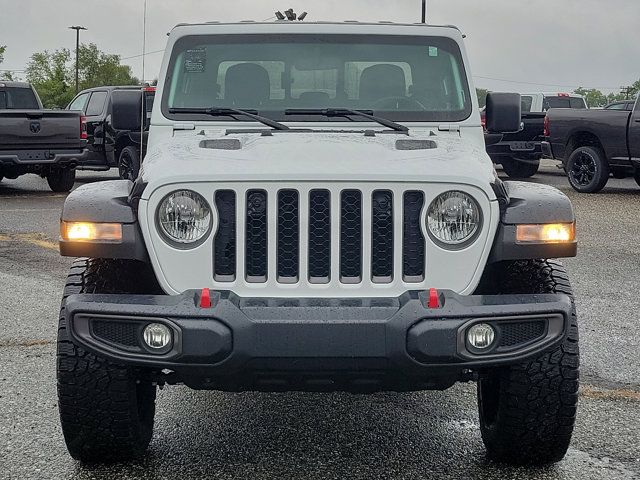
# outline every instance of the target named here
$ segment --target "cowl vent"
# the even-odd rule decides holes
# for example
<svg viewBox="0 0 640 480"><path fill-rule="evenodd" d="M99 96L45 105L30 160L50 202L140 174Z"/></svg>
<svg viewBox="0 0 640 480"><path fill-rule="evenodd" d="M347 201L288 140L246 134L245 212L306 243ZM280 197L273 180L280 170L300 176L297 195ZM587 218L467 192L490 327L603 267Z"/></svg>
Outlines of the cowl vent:
<svg viewBox="0 0 640 480"><path fill-rule="evenodd" d="M396 149L401 151L406 150L426 150L433 149L437 148L437 143L432 140L420 140L404 139L400 139L396 141Z"/></svg>
<svg viewBox="0 0 640 480"><path fill-rule="evenodd" d="M242 146L239 139L216 139L202 140L199 144L200 148L220 150L241 150Z"/></svg>

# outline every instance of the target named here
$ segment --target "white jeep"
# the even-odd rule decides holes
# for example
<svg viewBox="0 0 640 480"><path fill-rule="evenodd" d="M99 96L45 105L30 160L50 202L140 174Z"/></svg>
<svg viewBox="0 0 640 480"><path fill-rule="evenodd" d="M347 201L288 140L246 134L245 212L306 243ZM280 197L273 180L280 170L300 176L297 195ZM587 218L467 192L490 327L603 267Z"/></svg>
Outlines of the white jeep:
<svg viewBox="0 0 640 480"><path fill-rule="evenodd" d="M143 455L151 439L157 386L181 383L193 388L229 391L404 391L447 388L459 381L477 381L480 424L489 457L502 462L543 464L560 460L568 448L575 418L578 393L578 332L571 288L563 267L552 258L576 256L575 221L572 205L561 192L543 185L499 181L485 148L478 104L461 33L455 27L387 24L278 22L260 23L179 25L170 33L151 121L148 151L139 178L81 186L67 198L62 215L60 248L63 255L83 258L73 265L63 297L58 344L58 393L63 432L72 457L85 461L121 460ZM486 124L490 133L516 131L520 124L520 99L518 94L490 94Z"/></svg>

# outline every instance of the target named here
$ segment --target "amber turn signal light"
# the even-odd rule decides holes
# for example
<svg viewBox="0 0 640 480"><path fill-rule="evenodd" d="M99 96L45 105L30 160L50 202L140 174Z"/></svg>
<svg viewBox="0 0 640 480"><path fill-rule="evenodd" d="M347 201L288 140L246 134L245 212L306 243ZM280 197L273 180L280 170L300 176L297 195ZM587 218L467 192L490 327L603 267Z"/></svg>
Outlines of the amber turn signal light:
<svg viewBox="0 0 640 480"><path fill-rule="evenodd" d="M569 243L575 242L576 236L575 227L575 223L559 223L557 224L521 225L517 225L516 234L516 241L519 243Z"/></svg>
<svg viewBox="0 0 640 480"><path fill-rule="evenodd" d="M118 243L122 242L122 225L117 223L103 223L81 222L66 222L62 221L60 227L61 239L65 241L114 243Z"/></svg>

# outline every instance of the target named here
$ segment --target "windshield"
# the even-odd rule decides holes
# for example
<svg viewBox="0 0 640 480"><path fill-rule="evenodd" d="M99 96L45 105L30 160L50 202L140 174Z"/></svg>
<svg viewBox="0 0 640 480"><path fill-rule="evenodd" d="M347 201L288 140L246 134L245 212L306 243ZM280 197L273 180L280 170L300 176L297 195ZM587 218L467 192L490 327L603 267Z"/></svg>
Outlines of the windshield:
<svg viewBox="0 0 640 480"><path fill-rule="evenodd" d="M39 105L35 95L30 88L10 87L5 87L0 90L0 109L39 109Z"/></svg>
<svg viewBox="0 0 640 480"><path fill-rule="evenodd" d="M454 40L442 37L370 36L354 35L216 35L186 37L179 40L172 54L162 100L162 114L171 119L230 120L226 118L209 118L199 114L169 113L170 108L190 108L223 107L257 111L262 115L278 120L311 121L331 120L317 116L285 115L287 109L310 109L343 108L372 111L377 115L399 121L463 121L471 115L472 104L460 48Z"/></svg>

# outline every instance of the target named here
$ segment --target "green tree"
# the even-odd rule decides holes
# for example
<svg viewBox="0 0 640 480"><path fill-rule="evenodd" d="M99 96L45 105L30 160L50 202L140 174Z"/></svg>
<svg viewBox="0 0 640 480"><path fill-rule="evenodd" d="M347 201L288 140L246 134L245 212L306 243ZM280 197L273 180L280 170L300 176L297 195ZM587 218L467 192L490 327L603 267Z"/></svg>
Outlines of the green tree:
<svg viewBox="0 0 640 480"><path fill-rule="evenodd" d="M584 96L588 106L592 108L597 107L602 107L608 104L609 102L608 96L603 93L597 89L588 89L581 87L574 91L574 93L580 95Z"/></svg>
<svg viewBox="0 0 640 480"><path fill-rule="evenodd" d="M95 44L89 44L87 45L82 45L79 50L79 69L80 89L90 88L108 85L136 85L140 83L138 79L132 75L131 67L120 64L120 55L107 54L99 50ZM75 65L71 66L74 70Z"/></svg>
<svg viewBox="0 0 640 480"><path fill-rule="evenodd" d="M488 93L487 89L476 88L476 91L480 108L484 107L486 104L486 98Z"/></svg>
<svg viewBox="0 0 640 480"><path fill-rule="evenodd" d="M37 90L45 108L64 108L71 100L75 93L71 79L71 73L69 65L71 61L71 55L69 49L62 49L52 52L46 51L32 54L26 69L26 78Z"/></svg>
<svg viewBox="0 0 640 480"><path fill-rule="evenodd" d="M33 54L27 66L26 75L27 80L34 85L42 100L45 108L64 108L73 98L75 94L75 56L67 49L60 49L52 52L46 51ZM78 57L79 62L79 89L83 89L109 85L134 85L139 84L139 80L132 75L131 68L120 63L120 56L107 54L99 50L95 44L84 44L80 46Z"/></svg>
<svg viewBox="0 0 640 480"><path fill-rule="evenodd" d="M0 79L10 80L14 80L14 76L12 72L7 70L0 70ZM3 63L4 59L4 54L6 50L6 46L0 45L0 65Z"/></svg>

